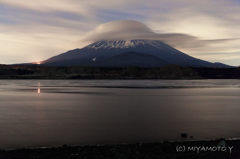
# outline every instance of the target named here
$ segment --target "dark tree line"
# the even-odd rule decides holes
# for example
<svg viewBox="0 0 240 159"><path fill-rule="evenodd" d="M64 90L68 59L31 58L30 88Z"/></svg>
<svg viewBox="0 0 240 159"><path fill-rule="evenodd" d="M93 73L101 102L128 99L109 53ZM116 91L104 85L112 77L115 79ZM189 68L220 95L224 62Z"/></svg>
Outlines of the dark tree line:
<svg viewBox="0 0 240 159"><path fill-rule="evenodd" d="M110 68L104 67L106 68L92 67L83 66L63 67L56 67L38 66L34 65L30 66L22 66L0 65L0 78L3 79L240 79L240 67L236 68L199 68L181 67L177 65L168 65L164 67L158 68L143 68L139 67L117 68Z"/></svg>

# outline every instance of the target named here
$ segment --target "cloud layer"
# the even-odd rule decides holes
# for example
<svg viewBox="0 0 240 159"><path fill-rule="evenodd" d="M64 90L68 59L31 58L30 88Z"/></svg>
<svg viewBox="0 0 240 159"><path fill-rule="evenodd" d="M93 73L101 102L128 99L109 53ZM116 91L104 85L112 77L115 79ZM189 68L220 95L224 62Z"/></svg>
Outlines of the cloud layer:
<svg viewBox="0 0 240 159"><path fill-rule="evenodd" d="M0 63L13 63L45 60L50 57L74 48L80 48L88 44L94 40L99 40L102 38L114 38L118 37L122 38L139 37L161 40L192 56L206 60L223 62L233 65L239 65L240 57L240 47L239 43L240 33L240 2L236 0L227 1L223 0L203 0L199 1L185 0L149 0L147 4L145 0L134 1L120 0L122 1L99 0L90 0L86 1L72 0L53 0L49 1L43 0L37 0L33 1L27 0L0 0L0 29L1 59ZM121 21L123 20L135 20L133 21Z"/></svg>
<svg viewBox="0 0 240 159"><path fill-rule="evenodd" d="M239 38L225 39L200 40L199 38L187 34L175 33L156 33L144 24L143 23L131 20L123 20L121 21L117 21L105 23L98 26L95 30L88 33L83 41L92 42L94 42L104 40L124 40L141 39L160 40L174 47L185 49L199 49L200 47L210 51L211 52L213 51L228 51L228 49L224 50L221 47L221 50L218 48L210 47L210 45L217 44L222 44L233 41L237 41L240 40Z"/></svg>

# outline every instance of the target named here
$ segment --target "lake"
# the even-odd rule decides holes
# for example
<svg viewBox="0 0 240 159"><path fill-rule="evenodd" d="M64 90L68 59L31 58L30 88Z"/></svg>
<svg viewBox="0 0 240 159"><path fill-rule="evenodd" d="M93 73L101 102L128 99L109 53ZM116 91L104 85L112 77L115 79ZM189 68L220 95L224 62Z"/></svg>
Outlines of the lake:
<svg viewBox="0 0 240 159"><path fill-rule="evenodd" d="M0 80L0 148L3 149L35 147L41 147L60 146L64 144L71 145L85 145L144 142L150 142L172 140L204 140L220 138L240 138L240 80ZM186 133L189 135L187 139L181 139L181 133Z"/></svg>

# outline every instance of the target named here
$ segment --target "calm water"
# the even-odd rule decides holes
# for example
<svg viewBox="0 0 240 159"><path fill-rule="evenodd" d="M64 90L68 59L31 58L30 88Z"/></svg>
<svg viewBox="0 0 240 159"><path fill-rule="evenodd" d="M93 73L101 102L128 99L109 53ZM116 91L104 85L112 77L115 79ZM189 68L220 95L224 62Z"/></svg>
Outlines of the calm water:
<svg viewBox="0 0 240 159"><path fill-rule="evenodd" d="M82 145L91 144L119 143L140 142L146 142L166 140L182 140L180 134L185 133L193 136L193 140L206 139L213 139L222 137L227 138L240 138L240 80L0 80L0 148L42 147L45 146L57 146L65 144L72 145L78 144Z"/></svg>

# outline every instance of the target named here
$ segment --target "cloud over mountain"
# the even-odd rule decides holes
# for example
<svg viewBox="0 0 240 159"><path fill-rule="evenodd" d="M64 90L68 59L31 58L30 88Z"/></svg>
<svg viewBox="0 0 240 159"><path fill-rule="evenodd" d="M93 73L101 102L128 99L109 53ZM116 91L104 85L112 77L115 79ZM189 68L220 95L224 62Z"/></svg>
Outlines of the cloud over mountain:
<svg viewBox="0 0 240 159"><path fill-rule="evenodd" d="M122 20L120 21L115 21L102 24L96 27L97 28L93 31L89 32L83 40L84 41L93 42L105 40L128 40L139 39L158 40L162 41L174 47L188 49L192 49L196 48L203 47L206 49L210 49L213 52L214 48L210 48L209 45L214 44L223 43L229 41L235 40L239 40L239 38L225 39L217 39L205 40L201 40L196 37L187 34L175 33L157 33L152 30L146 25L143 23L137 21L131 20ZM215 48L215 52L216 51L218 51L218 48Z"/></svg>
<svg viewBox="0 0 240 159"><path fill-rule="evenodd" d="M149 28L144 24L140 22L132 20L124 20L120 21L115 21L102 24L96 27L97 28L93 31L92 31L86 35L87 37L83 40L89 41L93 41L112 40L123 40L140 39L154 36L157 33L155 33Z"/></svg>

